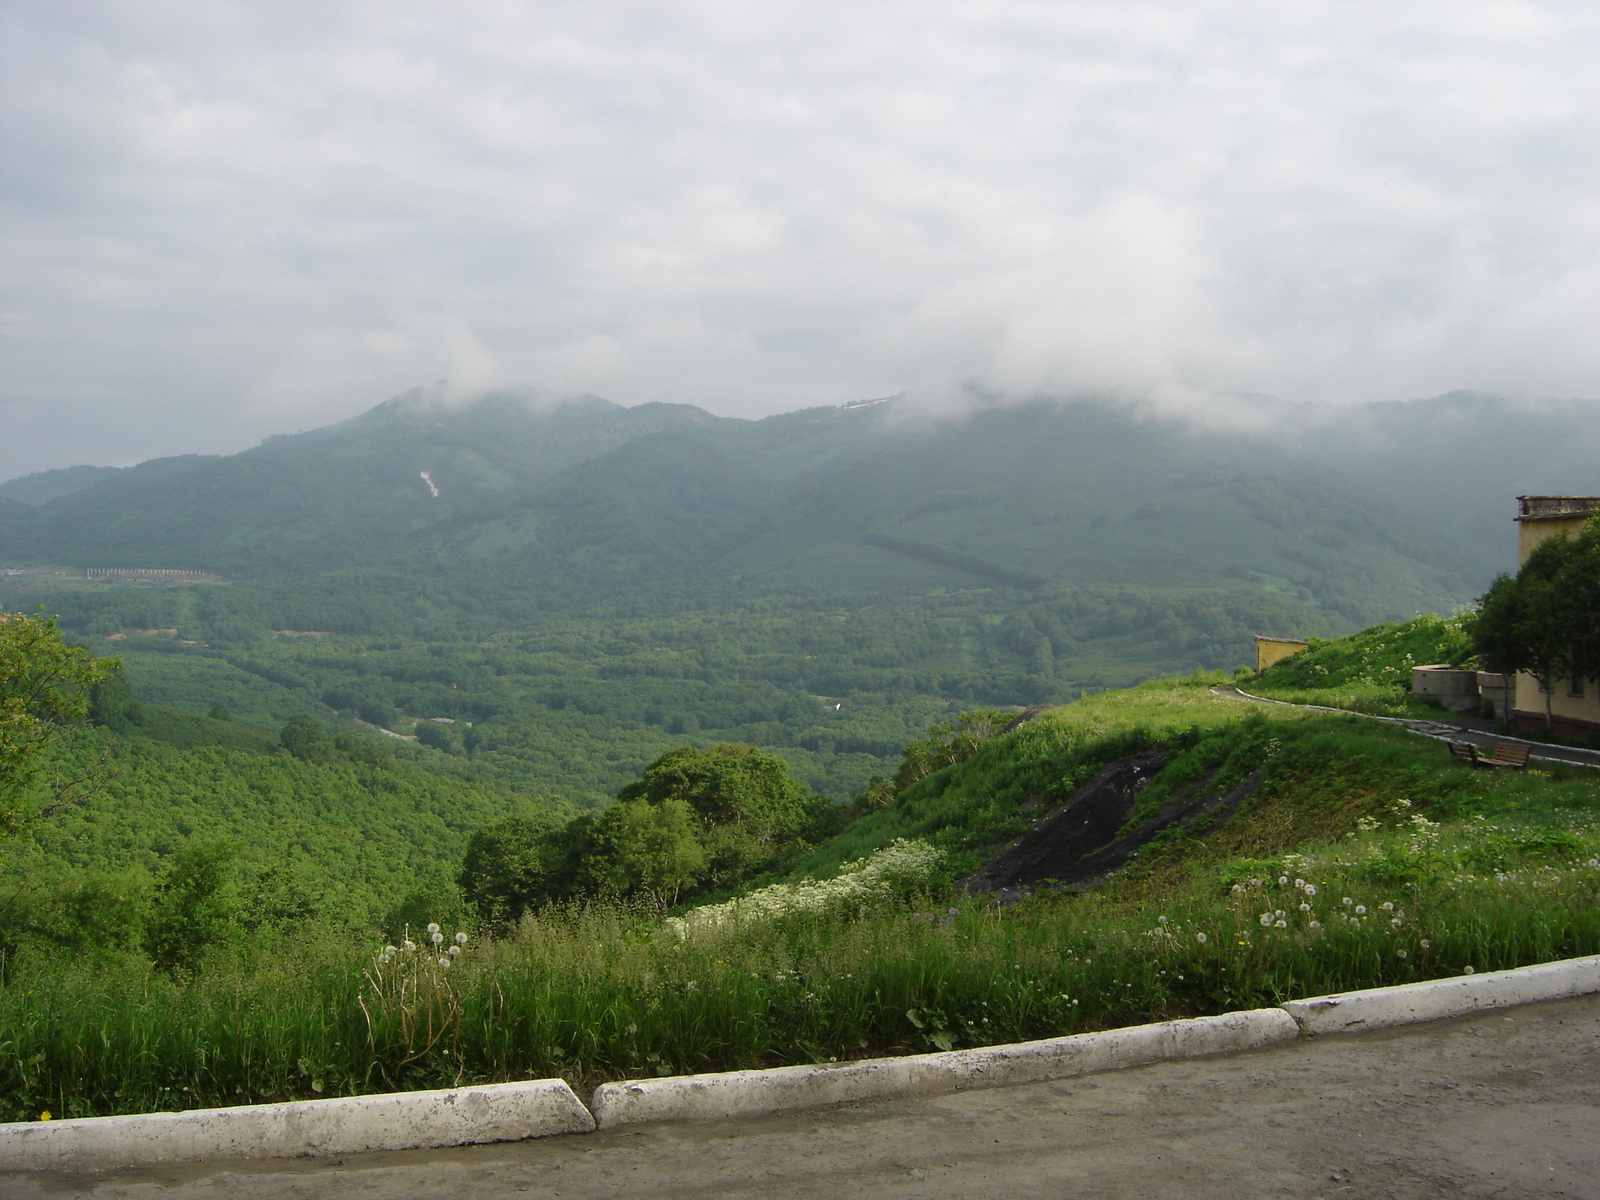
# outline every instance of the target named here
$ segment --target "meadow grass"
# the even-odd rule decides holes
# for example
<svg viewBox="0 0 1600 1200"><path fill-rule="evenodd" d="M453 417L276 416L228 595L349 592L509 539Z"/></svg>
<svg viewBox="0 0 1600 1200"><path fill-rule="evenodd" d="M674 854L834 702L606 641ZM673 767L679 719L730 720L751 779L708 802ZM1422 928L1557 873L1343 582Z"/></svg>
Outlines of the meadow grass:
<svg viewBox="0 0 1600 1200"><path fill-rule="evenodd" d="M1502 968L1600 951L1600 839L1587 826L1555 831L1473 817L1444 826L1396 801L1360 817L1354 835L1267 857L1208 855L1184 863L1175 852L1090 893L1041 894L1008 908L948 895L840 921L805 915L677 932L650 914L604 905L533 917L501 942L469 943L451 968L423 949L386 955L331 942L260 942L208 960L194 977L173 980L132 956L64 961L25 951L9 965L0 995L0 1117L14 1120L163 1110L557 1076L584 1088L606 1079L779 1065L992 1044L1273 1004L1299 996Z"/></svg>
<svg viewBox="0 0 1600 1200"><path fill-rule="evenodd" d="M1043 890L1006 908L935 885L908 900L904 886L874 905L824 911L750 904L759 919L664 922L659 914L607 903L537 914L497 941L470 939L454 959L441 947L392 950L316 931L297 937L258 935L207 954L193 975L167 976L134 952L66 956L26 944L0 967L0 1120L128 1113L560 1076L582 1089L608 1079L780 1065L993 1044L1274 1004L1286 999L1600 953L1600 773L1564 767L1481 773L1453 762L1438 744L1364 718L1249 706L1211 691L1225 677L1197 675L1067 704L908 789L890 808L857 821L803 872L819 876L905 836L942 847L948 876L1033 821L1023 802L1063 799L1103 762L1159 743L1172 752L1152 794L1255 776L1255 792L1225 824L1151 843L1127 869L1088 892Z"/></svg>

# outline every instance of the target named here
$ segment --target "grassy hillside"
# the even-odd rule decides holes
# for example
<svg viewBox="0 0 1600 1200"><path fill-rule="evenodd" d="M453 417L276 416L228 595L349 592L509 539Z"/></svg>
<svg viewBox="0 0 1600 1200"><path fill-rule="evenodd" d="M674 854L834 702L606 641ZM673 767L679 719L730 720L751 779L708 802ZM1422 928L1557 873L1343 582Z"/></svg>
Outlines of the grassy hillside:
<svg viewBox="0 0 1600 1200"><path fill-rule="evenodd" d="M57 756L51 770L69 779L103 758L102 788L32 828L28 838L8 843L0 860L0 885L12 900L1 945L14 945L32 921L55 930L54 899L97 880L121 880L130 914L183 848L206 845L229 846L237 872L245 881L274 870L288 875L321 913L364 928L381 923L413 894L449 897L467 838L475 828L516 813L557 822L577 811L568 802L549 796L518 795L487 782L466 780L400 759L379 739L348 737L308 761L282 750L278 736L255 727L145 707L118 731L102 728L81 730Z"/></svg>
<svg viewBox="0 0 1600 1200"><path fill-rule="evenodd" d="M1272 1004L1291 997L1488 970L1600 951L1600 771L1540 766L1521 772L1476 772L1451 760L1440 744L1363 717L1257 705L1227 694L1227 676L1200 674L1087 697L985 741L958 762L912 782L821 849L801 871L830 876L847 857L901 854L893 839L915 835L943 849L945 867L929 872L920 850L879 888L848 888L860 865L821 888L770 889L741 916L672 925L647 912L597 907L531 917L508 939L480 944L472 929L450 966L405 945L383 953L301 924L221 939L190 969L169 972L114 944L69 958L23 944L0 976L0 1024L13 1040L0 1065L0 1091L12 1119L130 1111L560 1075L583 1087L599 1079L771 1065L980 1045ZM949 890L949 879L1024 832L1102 762L1153 745L1170 755L1138 801L1250 779L1248 799L1215 825L1151 844L1125 869L1087 892L1046 888L1003 908ZM1377 631L1316 648L1333 681L1322 697L1411 657L1444 658L1459 630L1439 621ZM420 1042L398 998L424 1004L447 1035Z"/></svg>

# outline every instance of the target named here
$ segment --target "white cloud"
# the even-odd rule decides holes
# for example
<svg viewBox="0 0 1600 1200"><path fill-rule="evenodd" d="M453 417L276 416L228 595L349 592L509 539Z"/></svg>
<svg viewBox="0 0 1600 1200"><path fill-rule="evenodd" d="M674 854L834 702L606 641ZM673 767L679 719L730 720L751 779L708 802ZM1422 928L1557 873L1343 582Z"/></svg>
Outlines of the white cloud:
<svg viewBox="0 0 1600 1200"><path fill-rule="evenodd" d="M70 461L237 447L265 433L349 416L403 388L449 376L454 391L513 381L601 393L623 402L687 401L741 416L900 391L1089 389L1196 403L1243 390L1314 401L1389 398L1475 387L1525 393L1600 394L1600 345L1589 326L1600 297L1596 61L1600 11L1582 4L894 3L330 3L8 0L0 9L4 163L0 476Z"/></svg>

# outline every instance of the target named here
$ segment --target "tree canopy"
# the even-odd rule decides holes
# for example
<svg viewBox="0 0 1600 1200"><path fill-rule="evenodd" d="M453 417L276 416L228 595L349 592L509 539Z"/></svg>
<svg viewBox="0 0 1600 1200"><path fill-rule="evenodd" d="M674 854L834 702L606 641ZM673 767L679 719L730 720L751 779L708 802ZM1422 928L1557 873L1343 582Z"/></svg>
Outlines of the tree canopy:
<svg viewBox="0 0 1600 1200"><path fill-rule="evenodd" d="M14 834L36 814L30 810L30 796L38 783L45 750L89 720L94 689L112 678L120 663L114 659L96 659L84 648L64 642L53 618L0 612L0 836ZM48 808L69 800L73 787L86 781L80 777L54 785Z"/></svg>
<svg viewBox="0 0 1600 1200"><path fill-rule="evenodd" d="M1552 723L1551 698L1557 678L1600 679L1600 517L1590 518L1576 538L1551 537L1532 550L1515 576L1500 574L1481 599L1475 635L1478 651L1485 661L1506 673L1527 672L1538 680L1545 695L1547 724Z"/></svg>

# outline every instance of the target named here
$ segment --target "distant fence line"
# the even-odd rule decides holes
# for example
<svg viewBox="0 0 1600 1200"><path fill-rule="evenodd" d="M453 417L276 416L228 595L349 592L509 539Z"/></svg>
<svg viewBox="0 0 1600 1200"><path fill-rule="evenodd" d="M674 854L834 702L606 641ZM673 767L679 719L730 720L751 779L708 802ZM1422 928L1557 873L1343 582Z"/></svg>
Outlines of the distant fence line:
<svg viewBox="0 0 1600 1200"><path fill-rule="evenodd" d="M201 582L222 581L220 576L205 571L166 569L130 569L112 568L106 569L92 568L86 570L86 577L91 580L119 579L176 582Z"/></svg>

